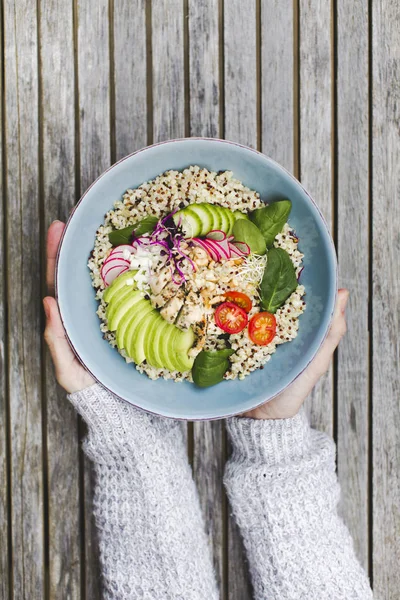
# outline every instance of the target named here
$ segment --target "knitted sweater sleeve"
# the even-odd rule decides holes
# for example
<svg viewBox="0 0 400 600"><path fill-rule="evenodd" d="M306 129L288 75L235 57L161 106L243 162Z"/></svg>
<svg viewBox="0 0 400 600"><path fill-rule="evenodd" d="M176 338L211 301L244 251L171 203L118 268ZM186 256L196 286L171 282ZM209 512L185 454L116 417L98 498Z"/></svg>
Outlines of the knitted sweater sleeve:
<svg viewBox="0 0 400 600"><path fill-rule="evenodd" d="M256 600L367 600L373 597L366 575L356 559L350 534L336 512L340 492L335 471L335 445L329 437L309 427L305 414L302 410L295 418L284 420L258 420L234 418L226 422L234 451L226 467L225 483L233 512L242 534L247 553Z"/></svg>
<svg viewBox="0 0 400 600"><path fill-rule="evenodd" d="M93 463L95 474L94 507L104 588L104 598L111 600L135 599L154 600L216 600L218 596L210 551L204 529L198 497L187 458L181 423L148 414L117 398L96 384L85 390L68 396L88 425L88 434L84 444L84 451Z"/></svg>

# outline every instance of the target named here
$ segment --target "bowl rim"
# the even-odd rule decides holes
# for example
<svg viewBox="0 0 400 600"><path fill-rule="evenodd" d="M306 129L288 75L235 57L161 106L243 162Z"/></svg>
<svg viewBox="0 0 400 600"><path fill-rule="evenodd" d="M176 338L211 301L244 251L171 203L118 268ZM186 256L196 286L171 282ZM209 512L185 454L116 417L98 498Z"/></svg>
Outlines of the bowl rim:
<svg viewBox="0 0 400 600"><path fill-rule="evenodd" d="M252 152L266 159L280 168L303 190L317 211L324 225L328 238L334 263L335 287L333 306L329 318L325 333L318 346L302 370L277 393L266 400L260 402L246 412L256 409L275 398L287 390L302 374L314 359L327 337L330 330L337 301L338 291L338 264L335 244L326 220L314 199L297 178L279 163L267 155L255 149L240 143L219 138L201 137L196 136L170 139L145 146L123 157L111 165L98 176L83 193L71 211L64 228L57 251L55 267L55 298L59 307L58 277L59 273L59 259L66 232L77 208L84 200L91 188L110 171L118 165L136 155L152 148L177 142L205 141L232 145ZM205 421L214 421L234 417L244 413L236 412L220 416L206 417L191 417L187 418L161 414L140 406L118 394L109 387L102 383L87 366L70 339L60 308L59 310L60 317L66 338L74 354L80 363L93 378L95 382L118 398L138 409L157 416L180 421L198 422Z"/></svg>

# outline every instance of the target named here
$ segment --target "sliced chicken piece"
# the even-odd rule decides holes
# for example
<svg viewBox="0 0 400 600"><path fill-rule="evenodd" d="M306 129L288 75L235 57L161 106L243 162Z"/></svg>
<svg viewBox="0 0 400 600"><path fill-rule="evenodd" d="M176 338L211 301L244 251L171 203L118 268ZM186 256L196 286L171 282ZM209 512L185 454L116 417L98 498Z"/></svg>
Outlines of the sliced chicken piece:
<svg viewBox="0 0 400 600"><path fill-rule="evenodd" d="M165 306L169 300L171 300L178 292L181 289L180 286L172 281L166 284L159 294L149 296L152 304L156 309L161 308Z"/></svg>
<svg viewBox="0 0 400 600"><path fill-rule="evenodd" d="M183 330L187 330L190 326L200 322L204 321L205 317L205 313L203 301L200 295L190 290L187 295L183 306L176 321L176 326Z"/></svg>
<svg viewBox="0 0 400 600"><path fill-rule="evenodd" d="M169 282L171 282L172 276L170 267L165 267L156 274L152 275L150 279L150 287L153 294L158 295Z"/></svg>
<svg viewBox="0 0 400 600"><path fill-rule="evenodd" d="M195 357L203 348L205 344L206 338L208 319L207 315L204 315L204 319L200 321L195 323L192 327L194 332L197 337L196 342L193 347L189 353L190 355Z"/></svg>
<svg viewBox="0 0 400 600"><path fill-rule="evenodd" d="M185 293L183 289L184 288L180 288L176 293L176 295L169 300L167 302L161 310L160 313L163 318L168 322L172 324L174 323L184 303L185 297Z"/></svg>

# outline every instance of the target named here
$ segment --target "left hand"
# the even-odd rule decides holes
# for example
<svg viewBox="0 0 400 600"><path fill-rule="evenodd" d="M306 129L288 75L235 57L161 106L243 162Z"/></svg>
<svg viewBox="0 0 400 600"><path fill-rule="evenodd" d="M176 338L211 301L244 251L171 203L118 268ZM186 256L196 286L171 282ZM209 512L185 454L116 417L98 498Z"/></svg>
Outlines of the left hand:
<svg viewBox="0 0 400 600"><path fill-rule="evenodd" d="M44 334L45 340L49 348L52 359L55 367L56 377L59 384L69 393L74 393L90 386L96 381L93 378L77 359L66 338L57 303L54 297L55 269L55 265L58 248L65 224L59 221L54 221L51 225L48 231L47 242L47 263L46 276L48 291L49 295L43 299L43 304L46 317L46 326Z"/></svg>

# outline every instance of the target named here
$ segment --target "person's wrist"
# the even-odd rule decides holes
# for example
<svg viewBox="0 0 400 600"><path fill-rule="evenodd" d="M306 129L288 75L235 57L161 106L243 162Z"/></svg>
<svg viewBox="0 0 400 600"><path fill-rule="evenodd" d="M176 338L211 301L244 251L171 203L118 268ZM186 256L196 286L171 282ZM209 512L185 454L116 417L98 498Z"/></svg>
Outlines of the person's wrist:
<svg viewBox="0 0 400 600"><path fill-rule="evenodd" d="M289 419L295 417L301 408L302 402L300 402L294 397L288 400L280 396L274 398L250 411L249 411L237 416L244 418L249 418L259 420L272 420Z"/></svg>

